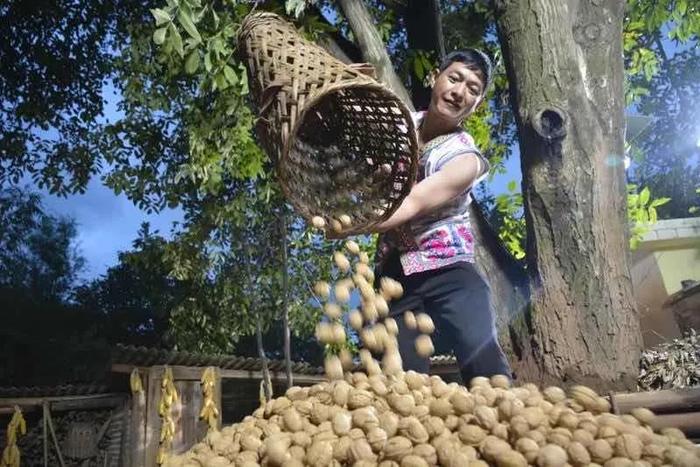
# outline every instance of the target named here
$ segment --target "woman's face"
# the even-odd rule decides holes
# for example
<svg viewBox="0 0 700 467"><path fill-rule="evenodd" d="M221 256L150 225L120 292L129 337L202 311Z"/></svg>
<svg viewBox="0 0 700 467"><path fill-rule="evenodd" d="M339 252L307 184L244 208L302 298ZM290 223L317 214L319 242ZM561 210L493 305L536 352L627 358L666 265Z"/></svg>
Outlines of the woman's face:
<svg viewBox="0 0 700 467"><path fill-rule="evenodd" d="M484 84L480 72L471 70L465 63L455 61L438 75L432 90L429 112L442 119L457 125L466 117L472 113L481 100Z"/></svg>

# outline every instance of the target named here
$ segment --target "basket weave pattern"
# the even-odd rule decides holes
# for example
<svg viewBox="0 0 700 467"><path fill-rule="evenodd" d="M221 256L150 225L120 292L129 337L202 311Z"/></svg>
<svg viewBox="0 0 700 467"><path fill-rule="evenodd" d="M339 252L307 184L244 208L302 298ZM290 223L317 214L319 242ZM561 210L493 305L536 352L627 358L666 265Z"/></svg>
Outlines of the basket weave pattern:
<svg viewBox="0 0 700 467"><path fill-rule="evenodd" d="M306 219L321 215L330 225L337 225L342 214L350 216L353 225L343 227L343 234L362 232L369 226L390 216L410 190L417 168L417 145L414 126L408 109L391 91L370 77L334 58L319 46L302 38L293 26L276 15L268 13L257 13L246 18L238 38L240 58L247 67L252 98L259 117L256 132L261 145L276 163L278 178L287 198Z"/></svg>

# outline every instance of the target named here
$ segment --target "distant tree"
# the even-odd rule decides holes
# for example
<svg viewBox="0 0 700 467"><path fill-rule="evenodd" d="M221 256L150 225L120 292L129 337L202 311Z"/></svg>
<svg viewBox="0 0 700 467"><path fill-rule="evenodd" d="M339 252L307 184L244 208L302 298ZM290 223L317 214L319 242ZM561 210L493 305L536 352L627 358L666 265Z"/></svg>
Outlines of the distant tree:
<svg viewBox="0 0 700 467"><path fill-rule="evenodd" d="M78 276L84 262L75 245L76 229L74 219L53 216L45 212L38 194L22 189L13 188L0 190L0 291L0 309L2 313L2 325L0 329L0 353L3 357L3 363L0 367L0 385L55 384L59 382L91 380L104 369L103 365L107 361L106 342L102 337L105 323L99 315L89 313L77 306L73 292L79 281Z"/></svg>

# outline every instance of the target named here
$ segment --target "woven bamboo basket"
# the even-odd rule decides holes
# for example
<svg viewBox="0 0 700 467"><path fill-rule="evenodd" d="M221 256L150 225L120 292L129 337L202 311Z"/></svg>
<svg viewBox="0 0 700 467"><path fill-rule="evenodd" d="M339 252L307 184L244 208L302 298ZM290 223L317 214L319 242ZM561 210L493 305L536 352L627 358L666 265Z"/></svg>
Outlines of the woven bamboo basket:
<svg viewBox="0 0 700 467"><path fill-rule="evenodd" d="M252 14L244 20L238 39L239 58L247 67L252 100L258 114L256 132L260 144L276 164L277 175L286 197L307 220L317 216L322 216L333 233L346 235L367 231L370 226L389 217L408 193L415 179L417 167L417 144L414 127L409 110L396 95L362 71L361 67L344 64L313 43L302 38L293 25L270 13Z"/></svg>

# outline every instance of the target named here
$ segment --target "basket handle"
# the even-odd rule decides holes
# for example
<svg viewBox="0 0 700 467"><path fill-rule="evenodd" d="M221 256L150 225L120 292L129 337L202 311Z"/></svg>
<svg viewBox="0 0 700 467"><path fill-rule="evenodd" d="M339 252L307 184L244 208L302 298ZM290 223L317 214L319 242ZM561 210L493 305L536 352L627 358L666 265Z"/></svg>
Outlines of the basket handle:
<svg viewBox="0 0 700 467"><path fill-rule="evenodd" d="M374 66L370 63L355 63L347 65L351 68L355 70L362 74L369 76L372 78L376 79L376 70Z"/></svg>

